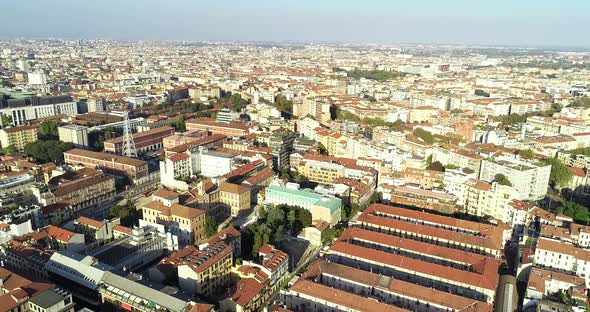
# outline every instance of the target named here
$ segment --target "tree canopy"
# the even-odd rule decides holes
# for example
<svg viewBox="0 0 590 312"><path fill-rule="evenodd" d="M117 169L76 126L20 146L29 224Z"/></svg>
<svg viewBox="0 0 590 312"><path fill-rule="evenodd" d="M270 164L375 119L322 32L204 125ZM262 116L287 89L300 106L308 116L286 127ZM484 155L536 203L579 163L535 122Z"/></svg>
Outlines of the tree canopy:
<svg viewBox="0 0 590 312"><path fill-rule="evenodd" d="M443 166L441 162L437 161L435 161L426 167L427 170L429 170L444 172L445 171L445 167Z"/></svg>
<svg viewBox="0 0 590 312"><path fill-rule="evenodd" d="M419 128L414 129L413 134L417 137L421 139L426 143L429 144L433 144L434 142L434 137L431 132L428 131L423 129L424 128L417 127Z"/></svg>
<svg viewBox="0 0 590 312"><path fill-rule="evenodd" d="M218 224L214 217L210 216L206 216L205 223L205 233L206 237L210 237L216 234L217 232Z"/></svg>
<svg viewBox="0 0 590 312"><path fill-rule="evenodd" d="M563 214L570 217L574 219L575 222L580 223L587 224L590 220L590 214L587 207L581 205L573 202L566 202L563 206L559 207L556 211L557 214Z"/></svg>
<svg viewBox="0 0 590 312"><path fill-rule="evenodd" d="M38 141L32 142L26 145L24 149L24 153L33 158L37 161L42 163L51 162L58 164L63 162L64 158L63 154L64 152L74 148L73 144L59 141L51 140L46 141Z"/></svg>
<svg viewBox="0 0 590 312"><path fill-rule="evenodd" d="M553 157L554 158L549 158L544 161L547 164L551 165L550 182L553 187L562 187L567 186L573 177L573 173L557 158Z"/></svg>
<svg viewBox="0 0 590 312"><path fill-rule="evenodd" d="M503 174L499 173L494 176L494 182L496 182L501 185L510 186L512 186L512 184L508 178Z"/></svg>
<svg viewBox="0 0 590 312"><path fill-rule="evenodd" d="M59 138L58 127L60 126L60 122L52 120L47 121L43 122L39 125L39 139L42 140L58 140Z"/></svg>
<svg viewBox="0 0 590 312"><path fill-rule="evenodd" d="M406 74L395 71L373 70L363 70L355 69L351 71L346 71L348 77L355 79L363 78L372 80L383 81L400 77L404 77Z"/></svg>

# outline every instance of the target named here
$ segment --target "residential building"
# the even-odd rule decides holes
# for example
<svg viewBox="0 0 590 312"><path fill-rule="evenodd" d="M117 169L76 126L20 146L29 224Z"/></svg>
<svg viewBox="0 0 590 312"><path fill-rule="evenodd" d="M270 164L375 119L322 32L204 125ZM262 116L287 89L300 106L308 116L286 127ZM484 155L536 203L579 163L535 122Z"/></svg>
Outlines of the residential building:
<svg viewBox="0 0 590 312"><path fill-rule="evenodd" d="M247 125L241 122L233 121L235 122L226 123L224 122L220 123L212 119L202 118L198 119L191 119L186 121L187 131L198 130L203 130L208 132L211 134L218 134L230 137L239 137L247 135L249 133L249 129Z"/></svg>
<svg viewBox="0 0 590 312"><path fill-rule="evenodd" d="M242 185L227 182L223 182L219 187L219 192L220 196L219 199L220 203L228 207L232 217L244 216L250 211L251 205L250 193L250 189Z"/></svg>
<svg viewBox="0 0 590 312"><path fill-rule="evenodd" d="M486 181L493 181L496 175L501 174L508 178L514 189L521 193L525 200L538 200L543 198L547 191L551 169L551 165L540 164L512 157L502 156L495 158L490 158L482 160L481 164L481 168L479 172L479 179Z"/></svg>
<svg viewBox="0 0 590 312"><path fill-rule="evenodd" d="M63 142L67 142L71 143L76 147L81 149L85 149L89 147L88 138L88 128L83 126L77 125L71 124L73 125L67 125L58 127L59 140Z"/></svg>
<svg viewBox="0 0 590 312"><path fill-rule="evenodd" d="M143 214L143 219L145 222L164 225L166 230L179 238L179 242L182 246L189 245L201 242L205 239L205 211L179 204L179 194L163 189L159 189L152 197L153 201L141 207Z"/></svg>
<svg viewBox="0 0 590 312"><path fill-rule="evenodd" d="M512 224L515 212L510 204L515 199L520 199L520 193L510 186L500 184L496 182L490 183L474 179L469 179L464 183L463 200L462 204L465 212L475 216L489 216L505 223Z"/></svg>
<svg viewBox="0 0 590 312"><path fill-rule="evenodd" d="M208 297L216 293L224 292L230 281L230 272L232 265L232 248L221 241L210 244L205 244L198 248L190 246L178 251L169 257L175 259L176 265L178 272L178 279L179 285L182 290L191 294Z"/></svg>
<svg viewBox="0 0 590 312"><path fill-rule="evenodd" d="M6 148L10 146L14 146L18 152L23 152L26 145L30 143L34 142L38 140L38 128L35 126L26 126L20 126L0 129L0 143L3 148Z"/></svg>

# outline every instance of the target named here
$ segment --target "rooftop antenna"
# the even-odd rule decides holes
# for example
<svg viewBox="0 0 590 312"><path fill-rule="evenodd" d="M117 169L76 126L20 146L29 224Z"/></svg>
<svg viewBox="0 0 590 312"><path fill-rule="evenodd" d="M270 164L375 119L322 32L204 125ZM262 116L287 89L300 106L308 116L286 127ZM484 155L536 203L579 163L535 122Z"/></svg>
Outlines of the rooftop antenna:
<svg viewBox="0 0 590 312"><path fill-rule="evenodd" d="M123 156L131 157L136 158L138 157L137 151L134 143L131 131L130 120L129 121L128 111L124 111L123 114L123 148L122 152Z"/></svg>

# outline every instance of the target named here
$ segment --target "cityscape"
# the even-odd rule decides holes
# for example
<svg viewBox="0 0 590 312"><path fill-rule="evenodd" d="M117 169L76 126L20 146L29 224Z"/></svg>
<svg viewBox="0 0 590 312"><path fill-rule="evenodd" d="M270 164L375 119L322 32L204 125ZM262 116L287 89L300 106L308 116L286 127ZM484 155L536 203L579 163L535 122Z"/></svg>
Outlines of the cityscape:
<svg viewBox="0 0 590 312"><path fill-rule="evenodd" d="M0 24L0 312L148 311L159 312L289 312L402 311L439 312L590 311L590 43L582 34L590 19L571 21L572 30L566 29L567 11L577 17L590 9L586 3L546 1L527 12L528 0L515 4L502 0L459 9L466 2L451 0L445 5L427 0L409 4L341 1L223 2L171 0L156 7L153 0L86 4L57 0L30 11L31 3L9 3ZM73 18L69 26L56 21L15 24L25 14ZM367 10L381 10L377 17L401 17L407 26L386 30L387 21L370 19ZM124 27L118 19L122 11L136 4L142 17L129 17L136 27ZM107 13L102 22L79 23L80 11L88 11L88 19ZM527 23L538 16L550 16L552 22ZM513 4L511 15L497 13ZM447 15L457 18L451 23L440 22ZM415 27L437 27L429 33ZM487 25L497 19L506 25Z"/></svg>

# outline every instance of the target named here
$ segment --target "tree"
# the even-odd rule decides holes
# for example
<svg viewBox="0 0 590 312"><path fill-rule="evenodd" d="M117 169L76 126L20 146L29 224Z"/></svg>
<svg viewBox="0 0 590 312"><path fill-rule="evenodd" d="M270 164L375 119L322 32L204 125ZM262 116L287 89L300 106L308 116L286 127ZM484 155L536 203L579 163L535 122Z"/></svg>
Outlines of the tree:
<svg viewBox="0 0 590 312"><path fill-rule="evenodd" d="M9 81L7 80L3 80L1 81L0 82L0 86L4 87L11 88L15 87L15 85Z"/></svg>
<svg viewBox="0 0 590 312"><path fill-rule="evenodd" d="M494 182L496 182L501 185L512 186L512 184L508 178L504 175L499 173L494 176Z"/></svg>
<svg viewBox="0 0 590 312"><path fill-rule="evenodd" d="M17 148L13 145L10 145L2 149L3 154L6 155L13 155L17 153L19 153L18 152Z"/></svg>
<svg viewBox="0 0 590 312"><path fill-rule="evenodd" d="M475 91L475 95L485 97L490 97L490 93L487 92L481 89L476 89Z"/></svg>
<svg viewBox="0 0 590 312"><path fill-rule="evenodd" d="M574 155L579 155L590 156L590 147L584 147L582 148L578 148L570 151L571 154Z"/></svg>
<svg viewBox="0 0 590 312"><path fill-rule="evenodd" d="M116 218L116 217L120 218L121 225L131 227L138 225L138 222L141 217L141 210L138 210L135 205L135 202L129 199L127 199L124 205L117 205L113 207L109 213L109 218Z"/></svg>
<svg viewBox="0 0 590 312"><path fill-rule="evenodd" d="M373 203L379 203L382 199L382 194L379 192L374 192L371 196L370 201L371 205Z"/></svg>
<svg viewBox="0 0 590 312"><path fill-rule="evenodd" d="M527 149L525 150L520 150L518 153L521 157L526 159L530 159L534 158L534 153L531 149Z"/></svg>
<svg viewBox="0 0 590 312"><path fill-rule="evenodd" d="M556 188L567 186L573 177L573 173L557 158L553 157L554 158L549 158L544 161L546 164L551 165L550 182L553 187Z"/></svg>
<svg viewBox="0 0 590 312"><path fill-rule="evenodd" d="M210 237L216 234L217 232L218 224L214 217L210 216L206 216L205 223L205 233L206 237Z"/></svg>
<svg viewBox="0 0 590 312"><path fill-rule="evenodd" d="M426 143L431 145L432 144L434 143L434 138L431 132L427 131L422 128L418 127L419 128L414 129L413 134L417 137L421 139Z"/></svg>
<svg viewBox="0 0 590 312"><path fill-rule="evenodd" d="M62 163L64 159L63 153L74 148L73 144L54 140L50 140L48 141L38 141L32 142L27 144L24 149L24 153L38 161L43 163L51 161L57 164Z"/></svg>
<svg viewBox="0 0 590 312"><path fill-rule="evenodd" d="M42 140L57 140L59 139L59 135L58 128L61 124L57 121L51 120L50 121L46 121L41 123L39 127L39 132L41 141Z"/></svg>
<svg viewBox="0 0 590 312"><path fill-rule="evenodd" d="M3 128L4 128L11 125L12 123L12 117L9 115L4 114L0 114L0 120L2 127Z"/></svg>
<svg viewBox="0 0 590 312"><path fill-rule="evenodd" d="M285 223L285 212L280 207L274 206L270 211L266 220L267 224L273 228L277 227Z"/></svg>
<svg viewBox="0 0 590 312"><path fill-rule="evenodd" d="M438 171L443 172L445 171L445 167L443 166L441 162L437 161L433 162L428 166L425 168L428 170Z"/></svg>
<svg viewBox="0 0 590 312"><path fill-rule="evenodd" d="M290 210L287 216L287 220L289 221L289 226L290 224L291 228L296 220L296 210L292 209L294 210Z"/></svg>
<svg viewBox="0 0 590 312"><path fill-rule="evenodd" d="M565 215L573 218L575 222L580 223L588 224L590 220L590 212L588 211L588 207L583 206L579 204L572 202L567 202L562 206L556 209L556 213Z"/></svg>

